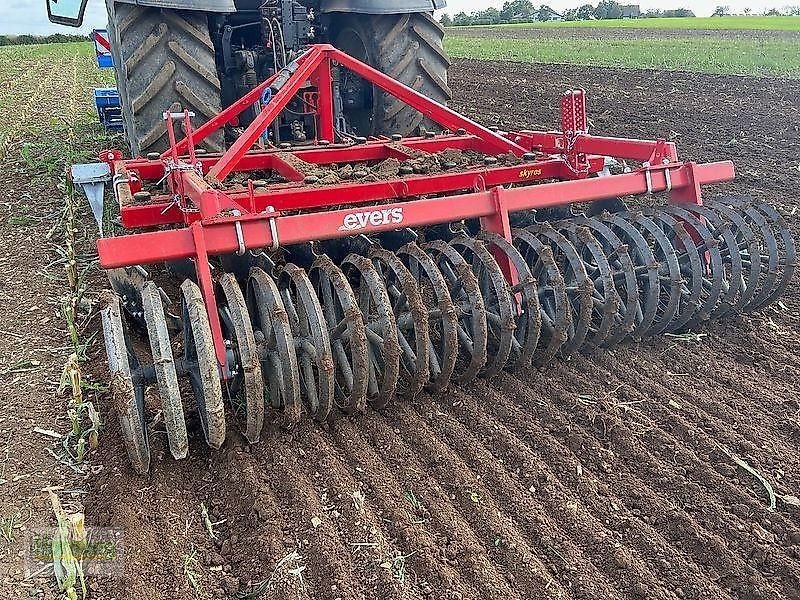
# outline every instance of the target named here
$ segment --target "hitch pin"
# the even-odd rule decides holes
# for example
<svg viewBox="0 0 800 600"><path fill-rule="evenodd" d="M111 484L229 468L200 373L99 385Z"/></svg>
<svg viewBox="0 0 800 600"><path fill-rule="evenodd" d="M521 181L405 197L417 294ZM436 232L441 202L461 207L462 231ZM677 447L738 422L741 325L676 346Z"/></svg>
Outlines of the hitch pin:
<svg viewBox="0 0 800 600"><path fill-rule="evenodd" d="M270 234L272 239L271 250L276 251L280 248L280 244L278 231L275 217L271 215L268 220L270 230ZM267 206L265 212L270 213L276 212L273 206Z"/></svg>
<svg viewBox="0 0 800 600"><path fill-rule="evenodd" d="M243 233L241 222L237 219L234 223L237 239L238 245L237 256L243 256L246 252L246 250ZM242 215L239 210L235 210L231 212L233 216L238 217Z"/></svg>
<svg viewBox="0 0 800 600"><path fill-rule="evenodd" d="M645 175L647 187L647 194L652 196L653 192L652 178L651 174L650 167L651 166L649 162L643 162L643 166L645 170Z"/></svg>

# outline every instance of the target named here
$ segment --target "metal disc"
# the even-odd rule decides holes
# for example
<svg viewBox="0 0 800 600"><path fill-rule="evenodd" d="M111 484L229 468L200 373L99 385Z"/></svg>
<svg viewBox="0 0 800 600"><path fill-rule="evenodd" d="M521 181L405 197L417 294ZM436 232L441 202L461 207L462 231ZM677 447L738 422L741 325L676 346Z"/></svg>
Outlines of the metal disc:
<svg viewBox="0 0 800 600"><path fill-rule="evenodd" d="M327 327L321 307L312 285L305 272L296 265L290 263L283 266L278 279L278 288L287 313L297 356L297 361L300 377L301 398L307 413L319 422L327 419L334 404L334 392L335 386L334 367Z"/></svg>
<svg viewBox="0 0 800 600"><path fill-rule="evenodd" d="M758 211L765 215L772 229L779 244L778 252L779 256L777 282L772 290L762 302L761 307L767 306L776 300L785 292L797 266L797 257L796 244L789 228L784 218L771 206L765 203L761 203L756 206Z"/></svg>
<svg viewBox="0 0 800 600"><path fill-rule="evenodd" d="M266 405L281 412L288 425L299 421L301 409L299 374L294 340L292 336L288 315L274 279L260 268L253 268L250 273L247 289L247 300L262 367L261 371L266 385L264 391Z"/></svg>
<svg viewBox="0 0 800 600"><path fill-rule="evenodd" d="M457 323L457 332L459 351L455 369L455 382L464 384L474 379L487 362L487 341L488 329L486 313L478 282L469 264L453 247L440 240L435 240L424 245L424 250L432 256L443 277L456 311Z"/></svg>
<svg viewBox="0 0 800 600"><path fill-rule="evenodd" d="M534 363L538 366L543 366L553 359L567 340L567 333L571 326L572 318L571 307L567 296L563 277L555 262L552 249L533 233L525 229L513 230L514 245L519 249L537 284L537 295L540 308L541 331L537 349L534 355Z"/></svg>
<svg viewBox="0 0 800 600"><path fill-rule="evenodd" d="M447 389L453 375L458 354L457 321L456 311L443 276L431 257L413 241L398 250L396 254L414 278L427 314L428 330L428 363L429 379L428 388L435 393Z"/></svg>
<svg viewBox="0 0 800 600"><path fill-rule="evenodd" d="M375 247L370 250L369 256L376 270L383 281L390 299L392 311L395 318L400 349L400 374L397 393L405 397L414 397L420 392L428 381L430 374L430 345L428 312L414 276L395 253Z"/></svg>
<svg viewBox="0 0 800 600"><path fill-rule="evenodd" d="M561 273L564 280L565 289L572 314L567 330L567 339L561 349L562 355L568 356L582 348L590 331L594 309L594 286L587 274L584 262L576 249L568 239L554 229L550 223L542 223L527 228L552 248L553 258Z"/></svg>
<svg viewBox="0 0 800 600"><path fill-rule="evenodd" d="M150 463L150 454L144 407L144 386L134 385L132 374L138 365L135 357L129 350L123 326L121 302L118 296L113 295L101 313L105 345L111 378L111 387L126 450L133 469L140 475L148 474Z"/></svg>
<svg viewBox="0 0 800 600"><path fill-rule="evenodd" d="M726 249L728 254L723 253L723 259L732 265L737 261L741 266L741 274L742 280L739 287L739 294L734 300L731 309L736 313L742 313L753 299L759 288L762 264L760 259L752 260L751 257L760 257L760 248L757 236L740 211L721 202L707 201L704 205L704 209L711 211L723 221L733 237L733 245L729 242Z"/></svg>
<svg viewBox="0 0 800 600"><path fill-rule="evenodd" d="M542 326L542 318L537 291L537 283L522 255L508 240L496 234L488 232L481 232L478 237L489 245L490 250L499 261L504 261L513 270L513 274L509 296L512 302L512 315L515 321L510 358L512 368L523 368L530 365L540 337Z"/></svg>
<svg viewBox="0 0 800 600"><path fill-rule="evenodd" d="M141 266L129 267L106 270L106 275L112 288L120 299L121 305L135 327L143 327L144 323L144 311L142 303L142 289L149 280L145 270Z"/></svg>
<svg viewBox="0 0 800 600"><path fill-rule="evenodd" d="M668 330L675 319L680 306L683 288L683 280L676 250L660 226L652 219L641 212L633 212L617 213L616 217L628 221L637 229L651 249L657 270L660 294L656 316L653 324L647 335L658 335Z"/></svg>
<svg viewBox="0 0 800 600"><path fill-rule="evenodd" d="M752 312L763 307L777 285L780 257L777 239L765 216L749 204L742 202L734 206L734 210L739 210L754 232L758 232L757 238L759 247L758 251L745 259L745 263L755 261L760 264L760 276L757 289L753 299L746 308L746 312Z"/></svg>
<svg viewBox="0 0 800 600"><path fill-rule="evenodd" d="M487 363L480 373L489 379L500 373L510 358L516 325L514 318L514 309L508 284L498 264L485 244L478 240L464 236L459 236L450 241L450 245L454 247L471 266L478 283L487 319Z"/></svg>
<svg viewBox="0 0 800 600"><path fill-rule="evenodd" d="M259 439L264 420L264 385L259 354L254 335L251 319L244 296L235 276L231 273L225 273L219 279L218 285L222 292L219 312L225 338L230 344L234 359L228 393L234 414L245 425L243 433L250 443L256 443Z"/></svg>
<svg viewBox="0 0 800 600"><path fill-rule="evenodd" d="M707 226L704 218L697 215L683 207L675 205L665 205L661 210L665 213L672 215L678 223L682 225L691 239L700 261L701 290L699 307L689 324L695 326L700 325L709 319L717 310L723 289L726 285L726 275L723 265L719 244Z"/></svg>
<svg viewBox="0 0 800 600"><path fill-rule="evenodd" d="M347 413L363 411L366 405L369 376L368 347L366 328L354 293L344 274L327 255L321 255L316 259L309 272L309 276L321 306L327 327L335 370L335 382L334 397L337 407Z"/></svg>
<svg viewBox="0 0 800 600"><path fill-rule="evenodd" d="M630 334L630 338L636 341L641 340L653 326L658 312L660 296L660 283L658 269L652 250L638 229L625 219L616 214L604 213L595 218L605 224L627 247L627 255L631 259L635 284L637 301L634 310L635 317L633 329ZM625 288L627 293L629 284L626 276Z"/></svg>
<svg viewBox="0 0 800 600"><path fill-rule="evenodd" d="M368 389L367 398L371 405L377 409L383 408L393 399L397 389L400 369L400 349L397 327L386 285L369 259L360 255L350 254L343 260L342 267L350 282L357 291L358 304L366 330L368 365Z"/></svg>
<svg viewBox="0 0 800 600"><path fill-rule="evenodd" d="M668 328L670 332L681 331L696 318L698 312L704 307L703 300L705 265L695 241L689 233L683 220L679 221L661 209L647 209L643 212L652 219L661 229L667 237L675 250L681 274L681 297L675 318Z"/></svg>
<svg viewBox="0 0 800 600"><path fill-rule="evenodd" d="M190 280L185 280L181 286L182 302L182 314L184 338L184 358L189 368L189 374L202 427L207 443L214 449L219 449L225 441L226 427L220 374L207 312L200 288Z"/></svg>
<svg viewBox="0 0 800 600"><path fill-rule="evenodd" d="M607 346L615 345L627 338L637 336L640 332L646 330L642 323L643 312L640 300L636 270L629 251L628 245L597 217L578 216L574 219L574 223L579 226L588 228L600 246L611 270L611 280L619 299L617 312L614 317L614 323L604 343Z"/></svg>
<svg viewBox="0 0 800 600"><path fill-rule="evenodd" d="M143 310L159 391L170 450L175 459L184 459L188 454L188 438L184 411L170 338L160 291L154 282L148 282L143 286L141 296Z"/></svg>
<svg viewBox="0 0 800 600"><path fill-rule="evenodd" d="M688 204L680 207L694 215L697 219L701 219L713 237L722 263L721 269L713 273L720 278L721 286L721 294L718 304L708 317L711 319L720 319L733 310L737 305L745 287L741 254L736 237L733 230L725 220L717 213L705 206Z"/></svg>
<svg viewBox="0 0 800 600"><path fill-rule="evenodd" d="M589 333L586 339L586 346L595 348L618 341L631 332L633 318L626 316L625 306L621 301L606 252L590 227L579 225L575 219L555 223L554 227L567 237L581 257L586 273L593 285L592 300L593 307ZM619 247L613 251L621 252ZM619 338L617 329L621 330Z"/></svg>

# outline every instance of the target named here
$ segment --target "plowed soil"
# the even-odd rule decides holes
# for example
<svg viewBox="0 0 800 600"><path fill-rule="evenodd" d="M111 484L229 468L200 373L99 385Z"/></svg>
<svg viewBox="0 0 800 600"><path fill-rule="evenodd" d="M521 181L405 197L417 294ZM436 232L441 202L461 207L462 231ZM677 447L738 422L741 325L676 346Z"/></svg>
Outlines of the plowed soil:
<svg viewBox="0 0 800 600"><path fill-rule="evenodd" d="M756 315L710 326L695 339L659 338L475 383L440 396L398 402L383 412L338 418L326 426L304 423L291 432L268 425L259 444L250 447L233 431L222 451L212 454L196 433L186 461L170 459L164 434L153 433L153 465L149 478L136 477L130 472L108 397L100 399L105 425L99 450L88 459L98 473L80 484L87 493L78 495L91 525L123 528L126 542L125 577L91 579L93 598L459 598L695 598L800 599L800 508L792 497L800 495L800 357L800 295L794 282L782 304ZM573 86L587 89L594 133L675 140L686 160L735 159L739 180L712 193L747 194L772 201L797 231L796 200L800 182L800 82L674 73L457 61L450 72L457 108L487 126L555 129L559 94ZM101 379L105 361L101 344L94 344L86 370ZM768 510L768 493L744 463L773 485L777 509ZM4 293L16 303L30 290L13 286ZM27 185L22 174L6 187Z"/></svg>

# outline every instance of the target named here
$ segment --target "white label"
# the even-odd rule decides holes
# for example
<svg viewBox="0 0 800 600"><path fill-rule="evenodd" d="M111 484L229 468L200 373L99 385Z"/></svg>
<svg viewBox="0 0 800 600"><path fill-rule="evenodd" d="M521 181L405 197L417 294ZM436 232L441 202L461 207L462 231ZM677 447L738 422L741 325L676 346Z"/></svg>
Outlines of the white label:
<svg viewBox="0 0 800 600"><path fill-rule="evenodd" d="M396 207L373 211L350 213L345 216L343 220L343 225L338 229L341 231L356 231L364 229L368 227L377 227L385 225L400 225L404 219L403 207Z"/></svg>

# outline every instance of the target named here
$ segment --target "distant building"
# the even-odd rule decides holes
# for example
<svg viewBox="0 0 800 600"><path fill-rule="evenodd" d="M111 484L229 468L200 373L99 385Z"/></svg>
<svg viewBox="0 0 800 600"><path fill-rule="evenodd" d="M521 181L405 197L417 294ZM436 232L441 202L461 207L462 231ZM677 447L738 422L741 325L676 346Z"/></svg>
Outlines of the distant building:
<svg viewBox="0 0 800 600"><path fill-rule="evenodd" d="M536 20L542 22L559 22L564 20L563 15L553 10L546 6L543 6L538 12L536 16Z"/></svg>
<svg viewBox="0 0 800 600"><path fill-rule="evenodd" d="M636 19L640 18L641 14L640 5L620 5L622 19Z"/></svg>

